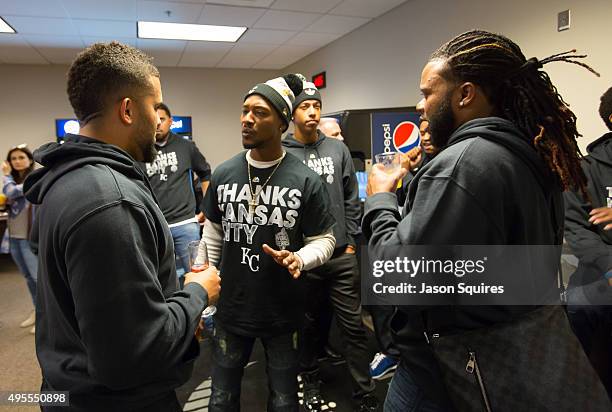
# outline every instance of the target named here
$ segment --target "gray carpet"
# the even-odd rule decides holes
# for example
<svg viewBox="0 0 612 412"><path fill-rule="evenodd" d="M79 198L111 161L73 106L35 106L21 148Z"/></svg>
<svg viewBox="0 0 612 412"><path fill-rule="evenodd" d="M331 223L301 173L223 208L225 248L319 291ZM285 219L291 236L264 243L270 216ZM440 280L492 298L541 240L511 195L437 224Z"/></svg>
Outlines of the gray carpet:
<svg viewBox="0 0 612 412"><path fill-rule="evenodd" d="M39 365L36 358L34 342L34 336L28 333L30 328L20 328L19 324L27 317L32 309L32 305L25 280L12 261L9 255L0 255L0 387L0 391L29 391L38 392L41 384L41 374ZM0 406L0 411L21 412L39 411L39 407L29 406Z"/></svg>

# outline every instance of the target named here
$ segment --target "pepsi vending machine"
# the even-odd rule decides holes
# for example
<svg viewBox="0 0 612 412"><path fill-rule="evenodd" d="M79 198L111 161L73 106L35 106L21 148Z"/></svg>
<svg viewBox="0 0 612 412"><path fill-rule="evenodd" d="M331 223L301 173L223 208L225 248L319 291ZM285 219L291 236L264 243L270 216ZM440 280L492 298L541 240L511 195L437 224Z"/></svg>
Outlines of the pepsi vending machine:
<svg viewBox="0 0 612 412"><path fill-rule="evenodd" d="M354 162L357 171L367 171L375 154L389 152L399 152L406 153L413 148L419 145L421 137L419 132L420 116L414 107L409 107L378 109L348 110L326 114L321 117L333 117L339 121L345 141L351 152Z"/></svg>

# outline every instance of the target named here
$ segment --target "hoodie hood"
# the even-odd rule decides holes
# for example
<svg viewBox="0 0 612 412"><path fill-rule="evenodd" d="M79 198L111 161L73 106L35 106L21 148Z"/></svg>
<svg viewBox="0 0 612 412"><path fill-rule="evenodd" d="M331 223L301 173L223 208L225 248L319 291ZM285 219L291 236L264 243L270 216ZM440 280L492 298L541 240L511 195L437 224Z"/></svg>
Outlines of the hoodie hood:
<svg viewBox="0 0 612 412"><path fill-rule="evenodd" d="M304 148L315 149L319 147L327 138L320 130L316 130L318 135L317 140L313 143L309 144L305 144L301 142L296 139L293 133L288 134L282 142L283 145L287 147L298 148Z"/></svg>
<svg viewBox="0 0 612 412"><path fill-rule="evenodd" d="M505 119L493 117L475 119L467 122L458 128L451 136L449 140L448 147L469 138L478 137L500 144L520 158L532 172L540 185L545 192L549 192L552 187L556 187L554 176L548 170L536 151L528 141L527 137L523 135L513 123Z"/></svg>
<svg viewBox="0 0 612 412"><path fill-rule="evenodd" d="M64 144L54 143L47 143L33 152L34 160L44 166L30 173L24 184L24 192L30 203L41 204L45 195L57 180L72 170L91 164L103 164L131 178L141 180L150 188L148 180L141 170L136 165L135 161L128 153L116 146L94 139L79 135L66 134Z"/></svg>
<svg viewBox="0 0 612 412"><path fill-rule="evenodd" d="M603 163L608 166L612 166L612 132L608 132L598 139L591 143L587 147L587 152L591 158Z"/></svg>

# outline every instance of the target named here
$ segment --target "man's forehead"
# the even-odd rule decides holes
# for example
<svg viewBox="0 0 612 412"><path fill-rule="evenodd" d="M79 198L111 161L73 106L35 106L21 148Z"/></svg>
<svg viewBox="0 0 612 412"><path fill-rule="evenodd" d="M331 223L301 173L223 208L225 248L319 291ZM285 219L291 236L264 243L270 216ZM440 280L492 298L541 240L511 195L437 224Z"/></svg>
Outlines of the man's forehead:
<svg viewBox="0 0 612 412"><path fill-rule="evenodd" d="M270 106L266 100L262 96L255 94L253 94L246 99L243 104L243 107L260 107L268 109L270 109Z"/></svg>
<svg viewBox="0 0 612 412"><path fill-rule="evenodd" d="M445 62L441 60L433 60L428 62L424 68L422 74L420 88L428 88L433 86L439 83L444 81L442 74L446 67Z"/></svg>

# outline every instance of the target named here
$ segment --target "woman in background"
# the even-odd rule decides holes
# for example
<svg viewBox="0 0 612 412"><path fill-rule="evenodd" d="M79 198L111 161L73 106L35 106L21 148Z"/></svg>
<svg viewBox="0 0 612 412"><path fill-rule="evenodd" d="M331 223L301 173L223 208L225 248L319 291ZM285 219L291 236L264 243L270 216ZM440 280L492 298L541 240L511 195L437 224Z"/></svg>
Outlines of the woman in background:
<svg viewBox="0 0 612 412"><path fill-rule="evenodd" d="M1 167L4 175L3 186L3 192L6 196L9 215L8 225L11 256L25 278L34 306L36 301L36 285L38 262L29 245L29 234L34 214L33 207L25 198L23 192L23 183L29 173L34 170L34 163L31 151L23 144L12 149L8 152L6 160ZM30 333L35 334L35 311L33 310L27 319L21 323L20 327L27 327L32 326Z"/></svg>

